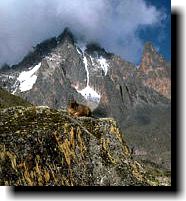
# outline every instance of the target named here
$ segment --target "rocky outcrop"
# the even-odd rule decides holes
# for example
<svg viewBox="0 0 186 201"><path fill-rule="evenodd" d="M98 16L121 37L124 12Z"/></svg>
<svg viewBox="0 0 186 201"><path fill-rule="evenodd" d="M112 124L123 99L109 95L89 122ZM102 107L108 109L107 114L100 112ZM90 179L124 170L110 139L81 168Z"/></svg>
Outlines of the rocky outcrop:
<svg viewBox="0 0 186 201"><path fill-rule="evenodd" d="M0 111L0 178L0 185L6 185L17 186L21 185L26 186L44 185L49 186L57 185L62 186L127 186L131 185L135 186L158 185L170 185L170 178L168 172L163 172L151 166L142 164L132 159L131 152L126 143L122 134L115 121L111 118L105 118L97 119L90 117L73 118L67 115L66 111L59 111L42 106L38 107L18 107L8 108Z"/></svg>

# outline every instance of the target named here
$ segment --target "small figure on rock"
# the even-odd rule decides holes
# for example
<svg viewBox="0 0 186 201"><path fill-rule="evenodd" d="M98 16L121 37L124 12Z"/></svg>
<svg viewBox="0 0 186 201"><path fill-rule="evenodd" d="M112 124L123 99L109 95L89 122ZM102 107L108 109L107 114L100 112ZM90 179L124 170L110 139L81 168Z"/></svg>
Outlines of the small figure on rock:
<svg viewBox="0 0 186 201"><path fill-rule="evenodd" d="M67 106L67 110L68 114L72 116L79 117L83 116L90 117L91 115L91 111L89 107L82 104L77 103L75 100L72 100Z"/></svg>

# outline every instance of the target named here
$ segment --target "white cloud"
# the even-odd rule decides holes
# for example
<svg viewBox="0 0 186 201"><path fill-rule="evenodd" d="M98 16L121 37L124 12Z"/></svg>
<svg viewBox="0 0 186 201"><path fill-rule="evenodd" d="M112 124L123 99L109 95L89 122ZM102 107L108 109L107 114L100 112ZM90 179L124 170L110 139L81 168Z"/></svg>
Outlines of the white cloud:
<svg viewBox="0 0 186 201"><path fill-rule="evenodd" d="M0 0L0 65L4 63L13 64L18 62L38 43L50 37L56 36L61 33L67 25L77 36L83 36L88 41L95 41L101 44L105 49L118 54L128 60L136 62L140 55L140 52L142 48L142 43L136 33L137 29L141 26L156 26L161 24L164 14L156 9L154 6L147 6L144 0L88 0L34 0L30 1L20 0Z"/></svg>

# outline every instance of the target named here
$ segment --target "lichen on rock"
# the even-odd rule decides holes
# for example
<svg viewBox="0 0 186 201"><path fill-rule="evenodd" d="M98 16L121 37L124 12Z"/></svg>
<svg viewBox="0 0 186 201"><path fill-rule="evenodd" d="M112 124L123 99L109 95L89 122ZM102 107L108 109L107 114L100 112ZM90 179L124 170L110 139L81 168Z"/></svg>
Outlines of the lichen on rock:
<svg viewBox="0 0 186 201"><path fill-rule="evenodd" d="M161 181L169 185L169 181L162 178L153 183L149 172L147 172L144 166L132 159L131 152L126 143L121 132L116 123L112 118L102 118L84 117L74 118L67 115L66 111L61 111L42 106L24 107L13 107L1 110L0 115L0 185L23 186L55 186L118 186L161 185Z"/></svg>

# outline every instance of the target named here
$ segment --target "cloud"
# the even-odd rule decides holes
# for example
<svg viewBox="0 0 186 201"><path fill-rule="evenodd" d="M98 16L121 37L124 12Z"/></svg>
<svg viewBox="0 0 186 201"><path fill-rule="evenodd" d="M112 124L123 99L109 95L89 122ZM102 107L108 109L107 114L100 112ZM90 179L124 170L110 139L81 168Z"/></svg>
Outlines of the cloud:
<svg viewBox="0 0 186 201"><path fill-rule="evenodd" d="M30 1L20 0L0 0L0 65L7 63L10 65L17 63L38 43L50 37L56 36L62 32L64 28L68 26L77 37L82 38L88 42L97 42L107 50L117 54L129 61L136 62L139 60L143 45L138 35L138 31L140 27L153 26L160 26L165 16L161 11L157 10L155 6L146 4L144 0L80 0L34 0Z"/></svg>

